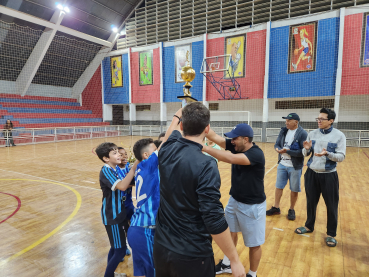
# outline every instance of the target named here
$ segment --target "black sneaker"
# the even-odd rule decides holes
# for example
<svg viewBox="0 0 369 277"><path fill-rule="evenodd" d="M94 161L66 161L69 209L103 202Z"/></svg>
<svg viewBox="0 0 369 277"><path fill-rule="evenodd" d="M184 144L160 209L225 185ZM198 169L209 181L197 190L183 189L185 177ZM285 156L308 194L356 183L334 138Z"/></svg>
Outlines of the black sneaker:
<svg viewBox="0 0 369 277"><path fill-rule="evenodd" d="M232 273L231 267L229 264L228 266L223 264L222 261L224 260L220 260L220 262L215 266L216 274L228 273Z"/></svg>
<svg viewBox="0 0 369 277"><path fill-rule="evenodd" d="M252 277L252 275L251 275L248 273L247 272L246 277ZM256 276L257 276L257 275L256 274Z"/></svg>
<svg viewBox="0 0 369 277"><path fill-rule="evenodd" d="M277 207L272 206L272 208L266 211L266 215L269 216L276 215L280 214L280 208L275 208Z"/></svg>
<svg viewBox="0 0 369 277"><path fill-rule="evenodd" d="M289 220L295 220L296 216L295 215L295 210L289 209L288 214L288 216L287 216Z"/></svg>

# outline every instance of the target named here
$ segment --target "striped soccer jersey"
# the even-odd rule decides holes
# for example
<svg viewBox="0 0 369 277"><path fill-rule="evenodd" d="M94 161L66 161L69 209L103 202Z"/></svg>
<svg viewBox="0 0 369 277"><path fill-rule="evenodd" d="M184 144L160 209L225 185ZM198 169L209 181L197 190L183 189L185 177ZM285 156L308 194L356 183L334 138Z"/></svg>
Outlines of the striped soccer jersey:
<svg viewBox="0 0 369 277"><path fill-rule="evenodd" d="M122 197L125 197L125 207L127 207L131 205L133 205L132 198L132 188L129 188L125 191L121 191ZM128 162L125 167L126 168L120 168L117 164L116 169L118 176L122 179L124 179L129 172L130 170L129 166L131 165Z"/></svg>
<svg viewBox="0 0 369 277"><path fill-rule="evenodd" d="M112 225L120 223L125 219L126 215L125 208L122 204L122 195L120 190L116 189L116 184L122 180L119 177L117 172L112 168L109 165L105 164L102 168L100 172L100 178L99 178L101 190L102 190L103 194L101 213L102 220L104 225Z"/></svg>
<svg viewBox="0 0 369 277"><path fill-rule="evenodd" d="M144 160L138 164L135 174L136 191L137 207L131 219L131 226L147 227L155 225L156 217L159 206L160 198L160 188L159 184L160 182L158 164L158 152L156 151L150 155L148 159Z"/></svg>

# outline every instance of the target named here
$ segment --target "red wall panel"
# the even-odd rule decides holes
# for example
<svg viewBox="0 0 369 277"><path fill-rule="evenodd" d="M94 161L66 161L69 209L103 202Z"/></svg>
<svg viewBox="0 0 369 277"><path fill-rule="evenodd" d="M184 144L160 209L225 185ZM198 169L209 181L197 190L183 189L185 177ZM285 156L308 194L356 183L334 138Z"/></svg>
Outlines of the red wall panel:
<svg viewBox="0 0 369 277"><path fill-rule="evenodd" d="M139 52L135 52L131 53L131 81L132 99L132 103L160 103L160 48L153 49L153 85L149 85L141 86L139 84Z"/></svg>
<svg viewBox="0 0 369 277"><path fill-rule="evenodd" d="M363 13L346 16L345 19L344 37L343 48L342 78L341 89L341 95L356 95L369 94L369 67L361 68L360 65L361 41L362 33L363 17Z"/></svg>
<svg viewBox="0 0 369 277"><path fill-rule="evenodd" d="M102 93L101 72L101 67L100 65L90 80L88 84L82 93L82 106L92 111L92 113L97 115L102 118Z"/></svg>
<svg viewBox="0 0 369 277"><path fill-rule="evenodd" d="M264 82L265 64L266 29L261 31L247 33L246 38L246 68L245 77L236 79L239 83L241 87L241 96L251 99L258 99L263 98ZM207 56L209 57L213 56L224 55L224 38L219 38L215 39L207 40ZM207 101L214 101L222 97L220 95L209 81L207 81Z"/></svg>

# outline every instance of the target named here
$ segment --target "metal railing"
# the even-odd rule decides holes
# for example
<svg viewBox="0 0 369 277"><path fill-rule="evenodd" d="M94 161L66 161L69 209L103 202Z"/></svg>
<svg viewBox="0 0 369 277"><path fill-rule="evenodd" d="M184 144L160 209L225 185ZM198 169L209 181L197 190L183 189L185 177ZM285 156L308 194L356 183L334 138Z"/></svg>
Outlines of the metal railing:
<svg viewBox="0 0 369 277"><path fill-rule="evenodd" d="M339 130L344 133L346 137L346 145L349 147L369 147L369 130L347 130L343 129L345 130ZM281 129L279 128L266 128L266 134L267 142L271 142L275 143L276 140ZM305 129L308 133L316 129Z"/></svg>
<svg viewBox="0 0 369 277"><path fill-rule="evenodd" d="M131 134L130 126L121 126L110 125L106 126L87 126L67 127L45 128L19 128L11 130L13 136L9 137L4 131L0 135L0 146L6 146L6 140L13 140L16 145L19 144L23 145L28 144L46 143L53 142L68 141L88 139L108 137L127 136Z"/></svg>

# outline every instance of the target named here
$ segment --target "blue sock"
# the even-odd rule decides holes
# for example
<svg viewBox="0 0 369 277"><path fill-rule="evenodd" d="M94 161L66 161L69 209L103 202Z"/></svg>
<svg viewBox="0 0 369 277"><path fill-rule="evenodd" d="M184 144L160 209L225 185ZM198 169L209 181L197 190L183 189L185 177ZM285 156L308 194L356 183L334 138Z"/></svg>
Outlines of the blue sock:
<svg viewBox="0 0 369 277"><path fill-rule="evenodd" d="M109 261L107 265L104 277L114 277L114 273L117 267L122 260L125 255L126 251L126 247L122 248L116 249L113 249L113 254ZM109 251L109 253L110 254L111 251ZM108 254L108 258L109 256Z"/></svg>

